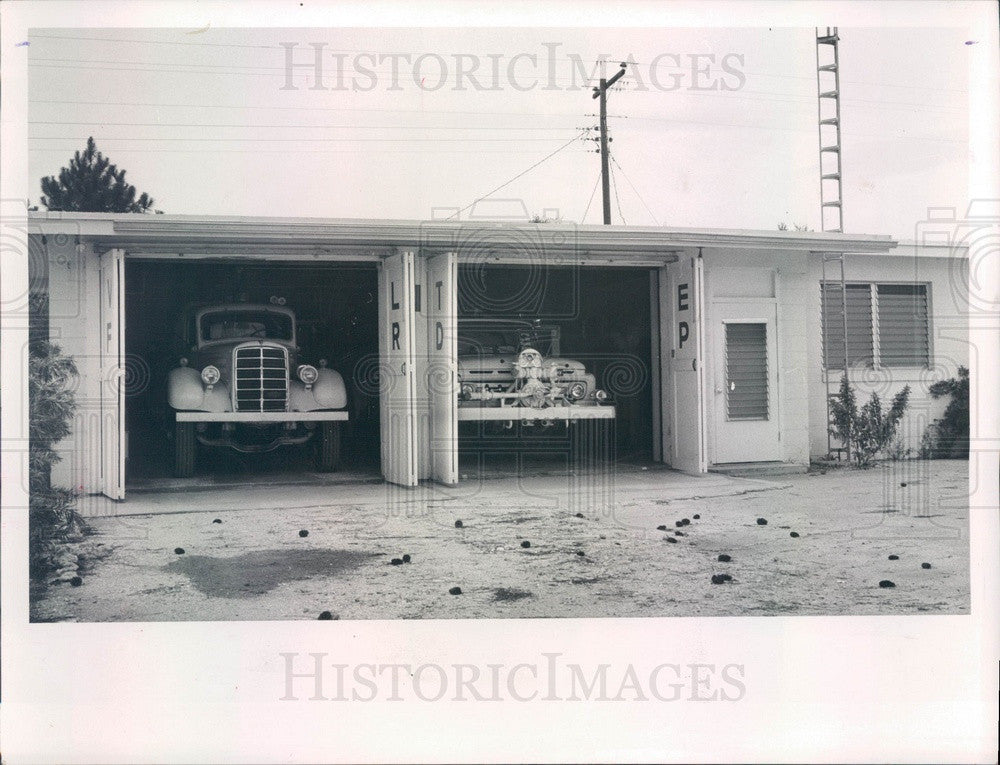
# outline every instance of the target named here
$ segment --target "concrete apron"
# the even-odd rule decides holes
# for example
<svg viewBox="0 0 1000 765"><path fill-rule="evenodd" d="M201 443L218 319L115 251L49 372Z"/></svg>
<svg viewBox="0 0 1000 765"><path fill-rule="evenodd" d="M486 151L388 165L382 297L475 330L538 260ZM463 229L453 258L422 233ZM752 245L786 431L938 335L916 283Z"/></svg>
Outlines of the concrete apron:
<svg viewBox="0 0 1000 765"><path fill-rule="evenodd" d="M787 488L789 484L778 481L713 474L691 475L661 467L645 467L611 471L553 473L500 477L467 475L456 487L427 482L411 489L366 479L334 485L310 484L211 486L200 489L131 492L123 503L98 496L81 497L77 506L83 517L94 518L189 513L221 513L271 509L284 513L317 508L350 506L388 509L394 514L418 513L429 504L447 503L457 509L474 505L485 499L501 499L510 507L556 512L563 511L613 515L625 523L631 507L648 516L650 505L668 505L675 501L731 496Z"/></svg>

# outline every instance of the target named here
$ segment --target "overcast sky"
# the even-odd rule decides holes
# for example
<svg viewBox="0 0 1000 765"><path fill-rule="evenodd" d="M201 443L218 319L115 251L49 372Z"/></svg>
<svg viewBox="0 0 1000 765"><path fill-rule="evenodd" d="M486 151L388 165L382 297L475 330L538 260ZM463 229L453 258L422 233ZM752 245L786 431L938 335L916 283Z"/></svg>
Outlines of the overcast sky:
<svg viewBox="0 0 1000 765"><path fill-rule="evenodd" d="M530 215L553 209L568 221L600 223L596 102L590 97L597 61L607 58L610 77L619 61L631 58L627 75L609 98L615 224L773 229L782 221L819 229L814 29L34 29L29 38L29 175L37 198L41 176L57 173L89 136L165 213L426 219L438 208L461 208L544 160L494 196L521 201ZM840 29L846 230L909 238L928 207L965 207L968 192L968 61L970 47L961 29ZM319 47L323 65L323 89L316 89L315 51ZM519 203L473 209L488 214L522 209ZM288 88L287 51L296 65Z"/></svg>

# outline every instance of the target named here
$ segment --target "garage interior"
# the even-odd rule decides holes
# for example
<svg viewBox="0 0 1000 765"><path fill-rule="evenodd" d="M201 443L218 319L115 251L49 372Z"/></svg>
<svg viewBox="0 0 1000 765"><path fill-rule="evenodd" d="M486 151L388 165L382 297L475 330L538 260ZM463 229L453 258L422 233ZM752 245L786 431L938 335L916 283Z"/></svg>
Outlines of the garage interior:
<svg viewBox="0 0 1000 765"><path fill-rule="evenodd" d="M542 326L559 328L561 356L581 361L596 378L598 387L607 391L617 411L615 420L575 422L570 433L564 428L514 427L509 431L486 430L481 422L461 422L459 428L460 469L464 474L490 472L490 468L509 470L538 468L558 471L611 459L619 463L649 463L653 458L654 419L653 376L659 373L659 359L652 358L653 322L650 287L655 271L638 267L566 266L530 266L459 263L458 272L459 337L463 335L462 325L479 320L502 318L539 321Z"/></svg>
<svg viewBox="0 0 1000 765"><path fill-rule="evenodd" d="M159 487L168 482L217 483L244 481L248 478L285 480L293 476L318 480L336 480L347 475L379 477L378 320L378 280L376 263L277 264L251 261L187 260L176 258L168 260L126 259L125 308L127 479L128 488ZM199 449L194 479L172 479L173 439L172 411L166 404L166 374L189 352L182 345L181 327L187 309L219 303L270 303L272 298L281 298L296 314L302 359L314 364L321 358L327 359L331 368L341 372L348 389L349 422L343 423L340 469L329 476L313 473L312 451L305 447L284 447L264 454L243 454L230 449Z"/></svg>

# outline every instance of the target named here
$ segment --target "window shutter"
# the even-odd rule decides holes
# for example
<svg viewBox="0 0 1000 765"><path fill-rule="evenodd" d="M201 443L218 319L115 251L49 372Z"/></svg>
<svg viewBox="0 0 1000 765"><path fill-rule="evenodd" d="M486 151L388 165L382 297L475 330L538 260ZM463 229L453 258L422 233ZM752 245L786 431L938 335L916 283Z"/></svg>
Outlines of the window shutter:
<svg viewBox="0 0 1000 765"><path fill-rule="evenodd" d="M878 306L878 319L880 350L880 364L887 367L922 367L929 365L929 339L927 293L926 285L906 284L897 285L881 284L877 286Z"/></svg>
<svg viewBox="0 0 1000 765"><path fill-rule="evenodd" d="M869 284L847 284L847 347L850 366L872 366L874 357L872 319L871 293ZM823 315L823 341L829 369L844 369L843 304L840 282L826 282L821 284L821 308Z"/></svg>
<svg viewBox="0 0 1000 765"><path fill-rule="evenodd" d="M727 415L729 420L768 420L768 367L766 333L766 323L726 323L725 328L726 356Z"/></svg>

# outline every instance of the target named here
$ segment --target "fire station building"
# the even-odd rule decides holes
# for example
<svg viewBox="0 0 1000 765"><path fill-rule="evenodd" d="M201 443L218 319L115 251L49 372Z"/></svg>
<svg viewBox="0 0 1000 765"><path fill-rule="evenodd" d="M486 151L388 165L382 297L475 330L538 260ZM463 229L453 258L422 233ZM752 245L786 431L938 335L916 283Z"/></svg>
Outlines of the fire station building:
<svg viewBox="0 0 1000 765"><path fill-rule="evenodd" d="M510 319L558 328L561 357L579 361L608 395L607 408L591 407L608 420L603 459L658 463L692 474L749 463L800 468L829 453L827 399L838 388L844 367L864 400L874 390L885 400L909 384L910 408L900 430L901 447L914 449L947 402L931 399L928 386L969 364L966 250L947 242L916 245L877 235L475 221L399 221L61 213L29 214L31 288L48 294L47 311L35 328L76 359L78 414L52 482L117 499L163 467L173 436L172 412L166 404L165 379L178 362L179 333L191 306L249 303L287 306L295 312L298 343L343 377L349 393L341 448L346 462L358 459L389 482L409 487L425 480L456 485L463 437L459 342L465 322ZM194 480L210 481L211 461L196 469ZM559 409L558 418L588 418Z"/></svg>

